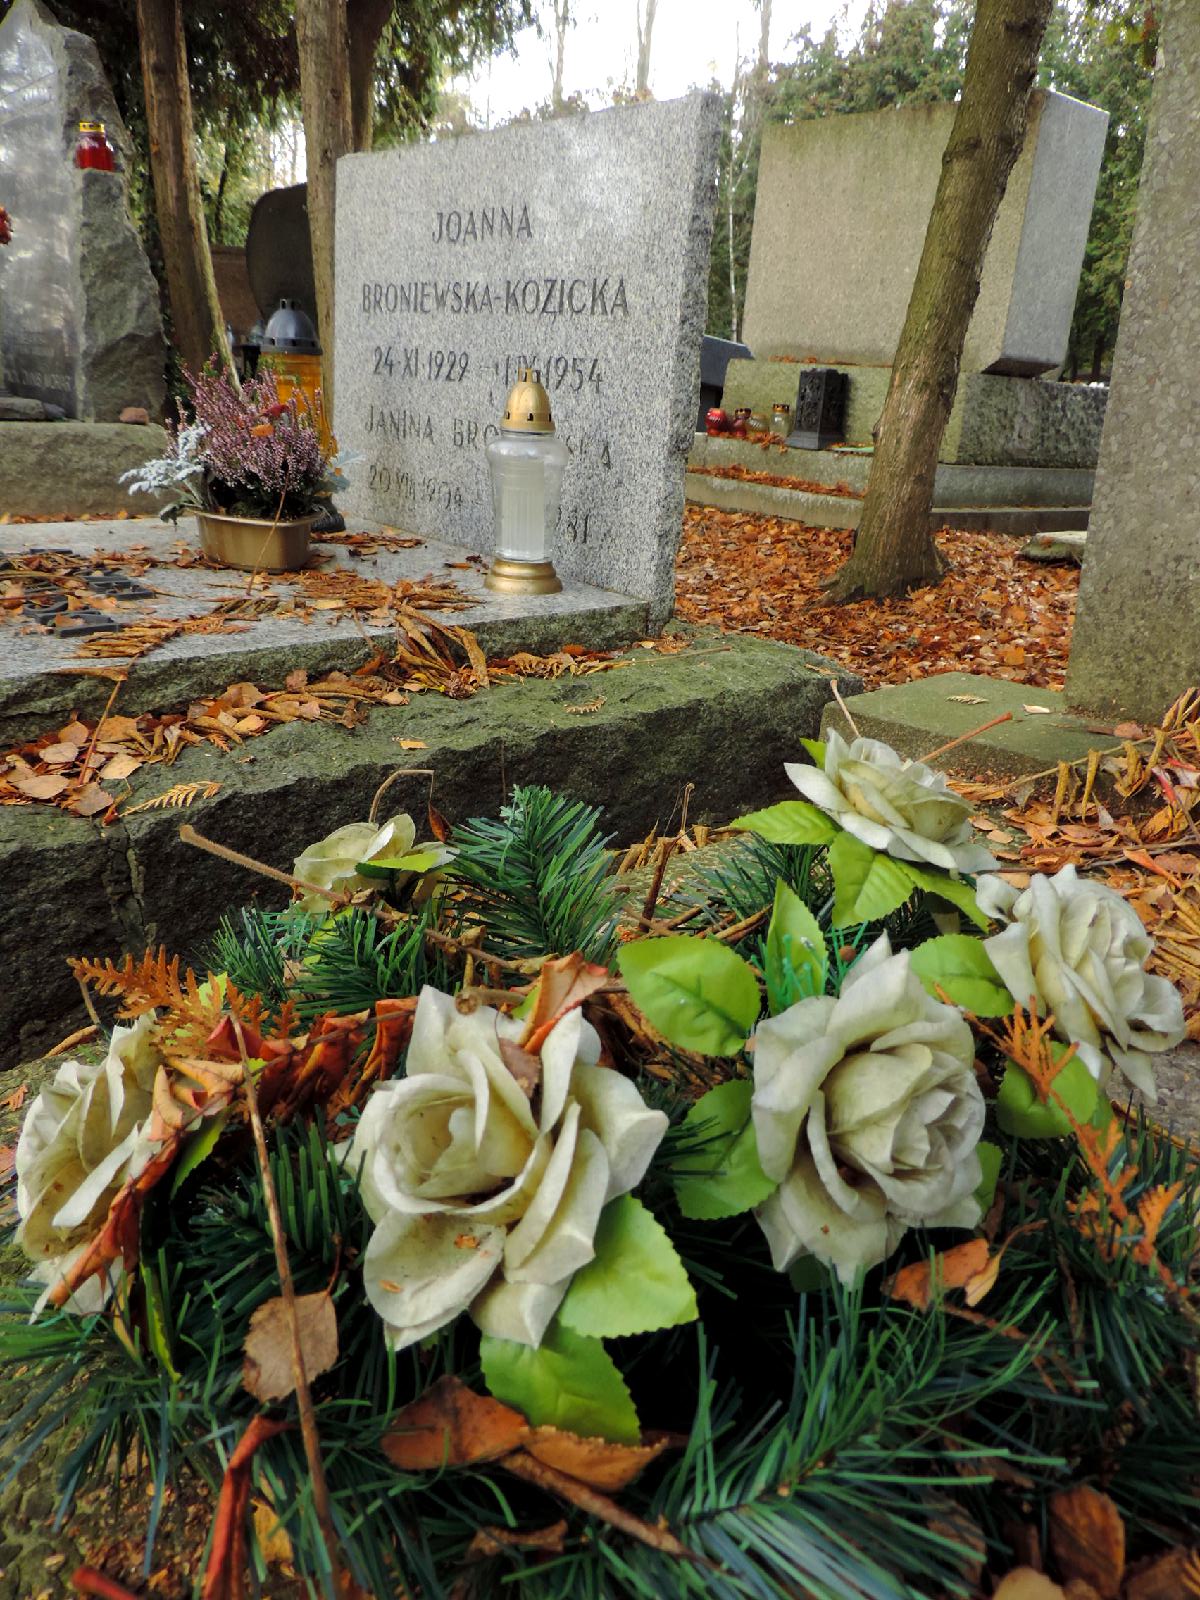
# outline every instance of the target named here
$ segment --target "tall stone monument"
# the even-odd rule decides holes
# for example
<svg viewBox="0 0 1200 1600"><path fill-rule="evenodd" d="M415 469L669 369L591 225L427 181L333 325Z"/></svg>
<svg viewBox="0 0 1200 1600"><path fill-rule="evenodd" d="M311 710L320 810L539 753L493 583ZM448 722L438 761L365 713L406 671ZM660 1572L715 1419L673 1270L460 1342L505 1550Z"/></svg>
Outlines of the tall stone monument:
<svg viewBox="0 0 1200 1600"><path fill-rule="evenodd" d="M892 362L905 319L956 107L943 103L773 125L764 134L748 275L743 335L757 360L729 363L724 406L768 410L776 401L796 402L795 373L786 363L801 361L838 368L850 378L843 438L851 445L868 447L886 396ZM942 442L940 460L957 464L1091 469L1096 464L1104 391L1040 380L1064 361L1108 121L1107 112L1065 96L1039 91L1032 97L1028 130L996 219L964 351L955 405Z"/></svg>
<svg viewBox="0 0 1200 1600"><path fill-rule="evenodd" d="M719 102L711 94L653 103L342 159L337 169L336 428L340 444L363 454L338 502L350 514L491 552L495 534L485 447L496 434L508 390L524 365L540 372L569 455L554 559L560 574L647 600L657 622L669 615L674 595L674 562L681 531L685 460L694 432L719 136Z"/></svg>
<svg viewBox="0 0 1200 1600"><path fill-rule="evenodd" d="M1066 687L1070 702L1094 713L1155 720L1183 689L1200 683L1200 284L1200 9L1195 0L1169 0L1160 10L1160 42L1136 222L1113 370L1112 393L1104 430Z"/></svg>
<svg viewBox="0 0 1200 1600"><path fill-rule="evenodd" d="M0 199L12 217L13 243L0 250L0 373L10 391L61 407L69 417L89 422L116 421L126 406L142 406L154 417L161 414L164 400L164 346L157 288L128 211L125 174L131 149L92 39L57 24L40 0L17 0L0 26ZM76 169L73 160L80 120L102 120L117 150L117 172Z"/></svg>

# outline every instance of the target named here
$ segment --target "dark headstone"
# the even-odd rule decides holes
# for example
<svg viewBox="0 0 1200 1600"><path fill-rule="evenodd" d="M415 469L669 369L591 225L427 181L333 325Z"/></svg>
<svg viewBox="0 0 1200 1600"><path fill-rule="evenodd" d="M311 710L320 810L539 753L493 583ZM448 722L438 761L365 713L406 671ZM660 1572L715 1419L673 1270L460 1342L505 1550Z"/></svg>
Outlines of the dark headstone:
<svg viewBox="0 0 1200 1600"><path fill-rule="evenodd" d="M843 440L848 380L847 374L836 369L811 367L802 370L799 376L796 402L793 411L793 429L786 442L791 448L822 449Z"/></svg>
<svg viewBox="0 0 1200 1600"><path fill-rule="evenodd" d="M705 335L701 345L700 392L697 431L705 432L706 414L709 409L720 407L728 363L732 359L752 359L752 352L748 346L736 341Z"/></svg>
<svg viewBox="0 0 1200 1600"><path fill-rule="evenodd" d="M0 194L12 220L13 242L0 249L0 377L14 393L45 401L84 421L115 420L127 405L138 405L158 416L164 406L164 346L157 288L128 211L125 174L131 149L92 39L58 25L39 0L17 0L0 27ZM116 149L117 171L78 170L73 163L80 120L102 120Z"/></svg>
<svg viewBox="0 0 1200 1600"><path fill-rule="evenodd" d="M301 184L263 194L253 208L248 227L246 246L246 266L252 291L260 313L265 322L283 300L295 303L312 318L316 318L316 303L307 202L307 185Z"/></svg>

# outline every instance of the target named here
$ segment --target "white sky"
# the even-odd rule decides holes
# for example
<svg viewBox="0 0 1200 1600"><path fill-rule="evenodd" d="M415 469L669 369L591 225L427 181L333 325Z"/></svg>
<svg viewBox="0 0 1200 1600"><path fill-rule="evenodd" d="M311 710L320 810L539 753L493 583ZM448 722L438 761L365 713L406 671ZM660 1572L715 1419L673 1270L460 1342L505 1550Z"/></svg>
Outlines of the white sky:
<svg viewBox="0 0 1200 1600"><path fill-rule="evenodd" d="M728 88L739 56L746 57L758 50L759 13L752 0L659 0L652 42L650 87L656 99L672 98L717 79ZM564 62L564 95L580 92L594 105L608 103L614 88L635 81L637 0L576 0L579 18L568 34ZM469 93L478 121L491 126L549 99L552 85L553 30L551 5L544 0L539 7L547 22L547 37L541 38L533 26L516 35L516 56L498 56L471 79L453 85ZM851 28L859 23L867 0L773 0L770 38L772 61L787 61L791 55L790 41L806 23L818 37L832 21Z"/></svg>

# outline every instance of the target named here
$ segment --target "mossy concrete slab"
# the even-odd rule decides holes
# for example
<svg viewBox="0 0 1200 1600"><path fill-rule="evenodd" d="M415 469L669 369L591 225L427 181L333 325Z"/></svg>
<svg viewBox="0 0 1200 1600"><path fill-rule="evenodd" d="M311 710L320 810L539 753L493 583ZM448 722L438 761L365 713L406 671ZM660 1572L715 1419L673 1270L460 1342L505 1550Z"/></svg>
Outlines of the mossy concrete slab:
<svg viewBox="0 0 1200 1600"><path fill-rule="evenodd" d="M685 477L685 494L690 503L728 511L792 519L813 527L854 529L860 524L863 500L842 495L825 494L691 471ZM1027 506L985 505L981 506L944 506L930 511L927 523L933 532L947 526L958 529L996 532L1026 538L1036 533L1078 528L1087 522L1088 510L1077 506Z"/></svg>
<svg viewBox="0 0 1200 1600"><path fill-rule="evenodd" d="M1085 759L1091 749L1116 749L1121 742L1089 721L1068 711L1063 693L976 674L946 673L857 695L846 700L846 709L861 734L887 742L905 756L916 759L1008 712L1012 720L978 733L931 763L938 769L966 777L1015 778L1056 771L1058 762ZM852 737L845 714L835 703L828 704L822 718L822 733L835 729L845 737Z"/></svg>
<svg viewBox="0 0 1200 1600"><path fill-rule="evenodd" d="M68 1032L78 1008L78 992L63 958L72 954L114 955L162 941L187 955L205 943L226 910L259 894L281 900L283 890L180 842L178 828L183 820L218 841L286 870L304 847L343 823L364 819L379 783L399 767L434 769L436 804L452 821L495 813L516 784L542 783L605 808L606 826L625 841L669 822L689 781L695 785L688 815L695 821L721 821L763 802L778 790L783 762L797 756L799 737L815 735L834 681L844 695L862 688L854 675L790 646L704 630L678 655L631 648L616 668L588 676L502 685L463 701L416 693L406 707L373 707L365 724L352 729L325 722L284 724L225 754L210 746L187 749L172 766L144 767L132 780L134 804L178 784L215 780L220 790L182 811L145 811L106 827L44 807L0 808L0 859L7 893L0 905L0 946L20 956L15 979L0 989L0 1061L41 1047ZM423 816L430 780L417 776L393 785L385 806ZM401 740L420 740L419 749L402 750Z"/></svg>
<svg viewBox="0 0 1200 1600"><path fill-rule="evenodd" d="M167 443L165 431L157 425L68 422L8 422L0 427L0 511L15 516L50 519L90 515L110 516L160 505L163 500L140 495L134 502L119 480L121 475L162 454Z"/></svg>

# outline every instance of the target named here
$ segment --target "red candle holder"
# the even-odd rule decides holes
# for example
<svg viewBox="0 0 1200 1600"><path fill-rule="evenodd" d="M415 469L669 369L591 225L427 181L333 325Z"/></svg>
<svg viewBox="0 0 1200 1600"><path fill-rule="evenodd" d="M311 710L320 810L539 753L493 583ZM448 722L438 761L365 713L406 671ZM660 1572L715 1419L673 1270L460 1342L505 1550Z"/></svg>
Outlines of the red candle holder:
<svg viewBox="0 0 1200 1600"><path fill-rule="evenodd" d="M115 149L106 134L104 123L95 121L80 121L74 160L77 168L115 172Z"/></svg>

